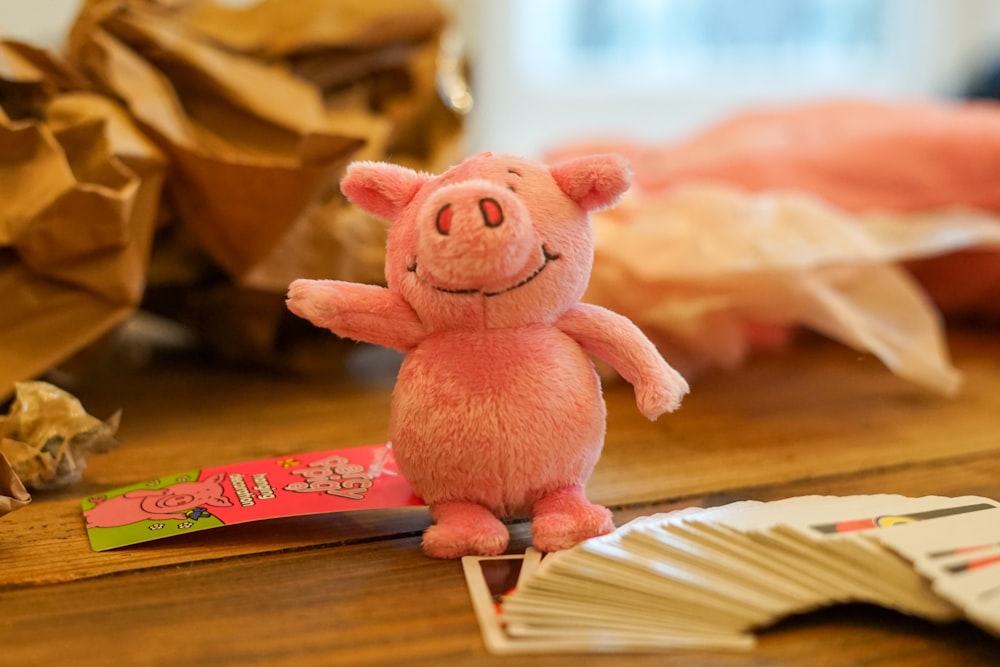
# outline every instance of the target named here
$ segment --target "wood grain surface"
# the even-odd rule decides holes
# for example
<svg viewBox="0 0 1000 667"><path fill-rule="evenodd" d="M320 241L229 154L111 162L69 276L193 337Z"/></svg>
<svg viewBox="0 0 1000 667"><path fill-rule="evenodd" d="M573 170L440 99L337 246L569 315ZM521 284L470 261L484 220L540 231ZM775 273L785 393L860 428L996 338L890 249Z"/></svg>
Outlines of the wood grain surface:
<svg viewBox="0 0 1000 667"><path fill-rule="evenodd" d="M294 453L383 442L395 357L361 348L342 373L307 378L221 367L178 353L92 375L71 388L97 417L122 408L121 449L92 458L82 483L66 491L37 496L30 506L0 519L0 665L450 665L605 665L892 666L1000 665L1000 641L966 623L939 626L866 605L837 607L793 618L761 633L757 649L740 653L682 652L634 655L491 657L483 647L458 562L428 560L419 550L419 534L430 522L424 508L286 519L231 527L103 553L90 551L80 514L81 497L181 470ZM810 494L903 493L1000 497L1000 334L970 330L950 332L950 346L966 381L959 396L944 399L894 377L874 358L810 337L783 353L755 359L743 369L699 378L681 410L652 424L639 416L630 387L616 383L606 385L609 415L607 446L589 487L591 498L615 508L617 522L671 508ZM527 524L513 523L512 552L529 544Z"/></svg>

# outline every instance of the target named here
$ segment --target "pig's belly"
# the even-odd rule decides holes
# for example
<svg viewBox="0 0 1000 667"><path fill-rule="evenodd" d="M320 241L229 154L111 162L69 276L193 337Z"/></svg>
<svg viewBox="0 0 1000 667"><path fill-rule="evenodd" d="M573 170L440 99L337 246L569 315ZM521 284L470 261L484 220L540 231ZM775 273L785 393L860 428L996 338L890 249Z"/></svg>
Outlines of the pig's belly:
<svg viewBox="0 0 1000 667"><path fill-rule="evenodd" d="M389 434L400 469L426 502L467 501L485 505L502 517L526 513L535 499L563 486L585 483L597 460L604 440L605 408L599 381L589 358L573 340L555 328L541 325L519 329L434 334L408 355L401 369L393 397Z"/></svg>

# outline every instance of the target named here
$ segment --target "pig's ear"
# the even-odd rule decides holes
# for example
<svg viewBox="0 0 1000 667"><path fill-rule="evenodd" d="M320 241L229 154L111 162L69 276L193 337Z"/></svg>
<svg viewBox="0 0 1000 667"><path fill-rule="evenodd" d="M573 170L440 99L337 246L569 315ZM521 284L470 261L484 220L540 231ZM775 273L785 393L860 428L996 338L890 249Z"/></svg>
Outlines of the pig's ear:
<svg viewBox="0 0 1000 667"><path fill-rule="evenodd" d="M348 199L360 208L376 216L391 221L395 220L406 205L413 199L421 185L429 179L429 175L416 172L404 167L387 163L365 161L352 163L348 166L345 177L341 180L341 190Z"/></svg>
<svg viewBox="0 0 1000 667"><path fill-rule="evenodd" d="M626 160L618 155L605 154L572 159L552 166L550 172L561 190L587 211L598 210L614 205L631 185L632 177L631 170Z"/></svg>

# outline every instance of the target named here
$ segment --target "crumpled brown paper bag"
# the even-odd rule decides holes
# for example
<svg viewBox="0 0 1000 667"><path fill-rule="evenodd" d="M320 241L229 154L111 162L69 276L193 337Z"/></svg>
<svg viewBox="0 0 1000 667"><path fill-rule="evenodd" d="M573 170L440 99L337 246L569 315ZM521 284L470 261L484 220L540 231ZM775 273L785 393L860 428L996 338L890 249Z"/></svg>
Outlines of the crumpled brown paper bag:
<svg viewBox="0 0 1000 667"><path fill-rule="evenodd" d="M12 467L2 453L0 453L0 517L22 507L30 501L30 497L23 484L15 473Z"/></svg>
<svg viewBox="0 0 1000 667"><path fill-rule="evenodd" d="M162 153L138 131L130 118L113 100L86 92L66 92L64 86L81 84L74 74L46 53L21 44L0 41L0 193L0 294L4 295L0 316L0 398L9 394L15 381L39 375L96 340L135 309L141 298L165 164Z"/></svg>
<svg viewBox="0 0 1000 667"><path fill-rule="evenodd" d="M434 81L437 40L445 18L432 0L355 2L347 0L266 1L247 8L232 8L205 0L91 0L84 5L69 37L69 58L99 90L121 98L143 128L172 160L168 215L177 222L159 232L148 276L146 307L196 328L223 356L266 363L284 363L289 341L313 333L291 321L282 303L287 284L300 277L382 281L384 225L356 212L338 192L339 177L348 160L391 158L415 167L436 168L456 153L462 124L438 99Z"/></svg>
<svg viewBox="0 0 1000 667"><path fill-rule="evenodd" d="M0 452L26 487L34 489L58 488L76 482L80 477L90 455L108 451L119 444L114 435L117 430L120 414L116 414L106 421L102 421L88 414L77 398L52 385L44 382L17 383L15 399L7 416L0 416ZM4 474L0 469L0 488L4 483Z"/></svg>
<svg viewBox="0 0 1000 667"><path fill-rule="evenodd" d="M333 108L361 108L386 120L391 128L390 147L394 161L416 166L444 167L454 155L461 125L459 117L447 109L441 98L449 99L441 81L441 39L446 27L446 16L433 0L370 0L362 3L350 0L263 0L250 6L236 8L211 2L190 2L183 17L189 26L232 50L286 65L294 74L318 88Z"/></svg>
<svg viewBox="0 0 1000 667"><path fill-rule="evenodd" d="M387 159L418 169L441 171L460 153L461 115L446 108L438 81L441 33L446 29L445 16L435 2L427 0L374 0L362 3L345 0L264 0L247 7L233 7L211 2L188 2L179 17L189 28L238 53L286 66L291 73L318 89L328 108L339 110L338 121L351 124L363 118L368 145L351 159ZM328 198L304 214L267 259L244 277L240 284L254 289L284 293L288 283L298 277L330 277L367 282L383 281L385 227L346 202L335 186Z"/></svg>
<svg viewBox="0 0 1000 667"><path fill-rule="evenodd" d="M170 193L177 212L212 259L238 280L262 260L313 201L335 181L335 174L366 139L337 125L315 88L289 75L286 70L225 51L186 27L169 13L148 3L101 0L87 4L75 25L69 39L69 58L101 91L122 99L141 127L163 147L172 161Z"/></svg>
<svg viewBox="0 0 1000 667"><path fill-rule="evenodd" d="M266 58L282 58L295 54L302 59L321 56L322 50L337 47L351 50L366 56L359 62L352 58L345 59L354 65L338 67L343 84L358 81L363 62L378 58L383 61L395 57L405 61L405 56L400 52L424 39L435 35L443 28L444 16L434 3L426 0L368 0L364 2L319 0L261 0L247 6L234 6L209 2L189 2L173 3L186 7L186 20L216 41L243 53L256 53ZM397 47L398 51L378 55L380 49L389 46Z"/></svg>

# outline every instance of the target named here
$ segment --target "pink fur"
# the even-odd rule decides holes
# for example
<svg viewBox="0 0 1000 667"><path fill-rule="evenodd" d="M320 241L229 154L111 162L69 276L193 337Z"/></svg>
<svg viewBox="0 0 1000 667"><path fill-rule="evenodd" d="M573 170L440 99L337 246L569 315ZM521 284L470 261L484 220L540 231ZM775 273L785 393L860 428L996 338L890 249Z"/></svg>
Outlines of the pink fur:
<svg viewBox="0 0 1000 667"><path fill-rule="evenodd" d="M507 529L499 519L531 515L534 544L541 550L561 549L614 528L609 510L587 501L583 490L603 447L606 414L600 384L588 353L605 359L635 386L639 410L651 420L676 408L689 387L632 322L605 309L580 303L593 261L593 231L587 211L612 205L630 185L630 173L623 159L604 155L585 157L551 167L517 158L483 153L433 177L388 164L358 163L349 168L341 189L358 207L391 220L386 256L387 289L333 281L296 280L290 287L287 304L293 312L340 335L407 351L392 398L389 433L400 469L429 506L435 522L424 535L424 550L439 558L501 553L507 546Z"/></svg>
<svg viewBox="0 0 1000 667"><path fill-rule="evenodd" d="M558 186L585 209L589 211L600 210L614 205L631 184L631 172L623 158L613 155L598 155L571 160L552 166L551 173Z"/></svg>
<svg viewBox="0 0 1000 667"><path fill-rule="evenodd" d="M340 281L299 279L290 284L287 303L291 311L318 326L334 330L341 336L376 344L405 352L415 347L424 337L426 333L417 315L401 296L377 286L351 283Z"/></svg>
<svg viewBox="0 0 1000 667"><path fill-rule="evenodd" d="M650 420L654 420L661 414L675 410L679 406L681 398L688 390L687 382L678 372L663 363L653 345L633 322L623 316L598 306L587 304L579 304L571 309L558 321L557 326L590 353L610 363L635 389L640 412Z"/></svg>
<svg viewBox="0 0 1000 667"><path fill-rule="evenodd" d="M346 196L358 206L384 219L394 220L406 205L414 196L419 188L430 177L400 166L383 163L369 162L356 162L349 165L346 175L342 183L342 190Z"/></svg>

